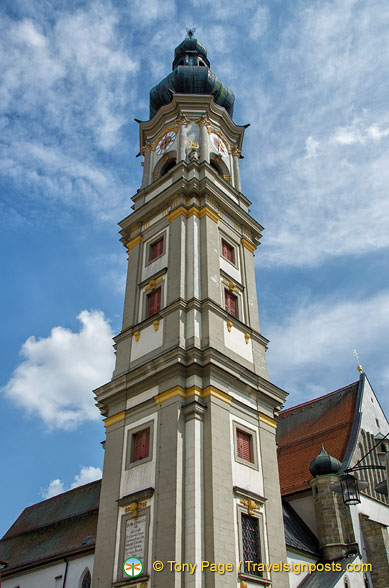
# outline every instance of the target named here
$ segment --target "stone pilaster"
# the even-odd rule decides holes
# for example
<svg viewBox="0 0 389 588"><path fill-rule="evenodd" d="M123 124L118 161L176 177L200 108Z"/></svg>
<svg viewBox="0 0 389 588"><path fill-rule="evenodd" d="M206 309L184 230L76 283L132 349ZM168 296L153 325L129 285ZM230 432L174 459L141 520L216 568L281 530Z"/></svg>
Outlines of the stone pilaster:
<svg viewBox="0 0 389 588"><path fill-rule="evenodd" d="M374 588L387 588L389 575L389 539L387 527L371 519L366 514L360 514L360 521L365 544L368 561L372 566L371 577Z"/></svg>
<svg viewBox="0 0 389 588"><path fill-rule="evenodd" d="M234 148L232 151L233 159L233 166L234 182L234 186L240 193L241 191L241 182L240 175L239 160L241 153L238 149Z"/></svg>
<svg viewBox="0 0 389 588"><path fill-rule="evenodd" d="M310 483L312 488L317 525L319 543L323 556L323 560L330 561L348 554L358 552L358 546L355 539L349 505L344 505L342 495L332 491L330 487L331 483L340 481L337 475L330 474L316 476Z"/></svg>

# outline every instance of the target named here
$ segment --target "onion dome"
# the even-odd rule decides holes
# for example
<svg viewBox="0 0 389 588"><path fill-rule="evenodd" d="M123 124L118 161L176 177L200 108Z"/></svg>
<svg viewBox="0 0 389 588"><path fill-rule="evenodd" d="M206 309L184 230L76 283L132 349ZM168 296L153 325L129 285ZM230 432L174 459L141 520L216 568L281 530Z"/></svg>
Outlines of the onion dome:
<svg viewBox="0 0 389 588"><path fill-rule="evenodd" d="M150 90L150 117L151 119L162 106L171 103L173 93L188 94L202 94L213 95L215 103L225 108L232 118L235 98L233 92L224 85L210 69L210 65L207 55L207 50L197 39L193 37L193 31L189 30L188 35L181 44L176 47L171 73Z"/></svg>
<svg viewBox="0 0 389 588"><path fill-rule="evenodd" d="M328 454L325 450L323 444L321 451L317 457L311 462L309 468L312 475L313 476L333 474L337 474L342 465L340 461L333 457Z"/></svg>

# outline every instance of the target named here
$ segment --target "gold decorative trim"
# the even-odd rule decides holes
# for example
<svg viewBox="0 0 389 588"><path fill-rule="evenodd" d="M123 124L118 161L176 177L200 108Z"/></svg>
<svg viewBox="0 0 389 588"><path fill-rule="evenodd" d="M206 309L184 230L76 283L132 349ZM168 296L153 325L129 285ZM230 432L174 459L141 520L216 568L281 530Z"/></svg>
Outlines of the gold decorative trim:
<svg viewBox="0 0 389 588"><path fill-rule="evenodd" d="M231 182L232 178L232 176L230 175L225 175L223 176L226 181Z"/></svg>
<svg viewBox="0 0 389 588"><path fill-rule="evenodd" d="M230 280L223 278L222 280L223 284L225 284L231 292L239 292L239 288Z"/></svg>
<svg viewBox="0 0 389 588"><path fill-rule="evenodd" d="M104 424L105 428L106 428L121 421L125 419L125 411L123 411L109 417L104 420Z"/></svg>
<svg viewBox="0 0 389 588"><path fill-rule="evenodd" d="M176 121L179 125L183 125L183 123L186 127L190 122L189 119L184 115L181 114L176 120Z"/></svg>
<svg viewBox="0 0 389 588"><path fill-rule="evenodd" d="M199 209L197 206L193 205L188 209L181 205L170 213L167 217L168 221L171 222L177 218L182 215L188 218L192 216L197 216L195 217L201 218L207 216L217 223L219 220L219 216L213 211L209 207L205 206Z"/></svg>
<svg viewBox="0 0 389 588"><path fill-rule="evenodd" d="M228 332L231 332L232 324L232 322L231 321L227 321L227 328Z"/></svg>
<svg viewBox="0 0 389 588"><path fill-rule="evenodd" d="M126 514L131 513L131 518L136 519L138 516L138 510L146 507L147 505L147 501L145 502L134 502L129 505L129 506L125 508L125 512Z"/></svg>
<svg viewBox="0 0 389 588"><path fill-rule="evenodd" d="M243 238L241 238L241 243L243 247L247 249L252 253L256 250L256 246L252 245L247 239Z"/></svg>
<svg viewBox="0 0 389 588"><path fill-rule="evenodd" d="M145 153L151 151L152 149L152 145L150 143L146 143L142 148L141 151L141 153L144 157L145 155Z"/></svg>
<svg viewBox="0 0 389 588"><path fill-rule="evenodd" d="M160 278L153 279L144 287L144 291L146 292L150 290L150 291L154 291L157 285L161 283L164 279L164 277L162 276L158 277Z"/></svg>
<svg viewBox="0 0 389 588"><path fill-rule="evenodd" d="M153 320L154 331L156 331L157 332L159 328L159 320L155 320L154 322Z"/></svg>
<svg viewBox="0 0 389 588"><path fill-rule="evenodd" d="M276 420L260 412L258 414L258 420L274 428L277 428L277 424L278 424Z"/></svg>
<svg viewBox="0 0 389 588"><path fill-rule="evenodd" d="M134 335L136 342L138 342L140 337L140 331L136 331L135 330Z"/></svg>
<svg viewBox="0 0 389 588"><path fill-rule="evenodd" d="M238 158L240 157L242 153L237 147L233 147L231 150L231 152L233 156L237 156Z"/></svg>
<svg viewBox="0 0 389 588"><path fill-rule="evenodd" d="M136 246L142 241L143 237L140 235L138 235L138 236L134 238L127 242L126 247L128 251L129 251Z"/></svg>
<svg viewBox="0 0 389 588"><path fill-rule="evenodd" d="M211 126L208 117L205 115L203 115L197 119L196 118L193 122L199 126L202 125L206 125L207 128Z"/></svg>
<svg viewBox="0 0 389 588"><path fill-rule="evenodd" d="M203 391L201 395L202 398L209 397L207 396L212 396L221 400L225 402L230 405L232 402L232 397L228 394L212 386L207 386Z"/></svg>
<svg viewBox="0 0 389 588"><path fill-rule="evenodd" d="M195 396L199 396L200 398L204 398L212 396L221 400L230 405L232 401L232 397L226 393L212 386L209 386L203 389L196 386L192 386L186 389L181 386L177 386L159 394L154 397L156 404L159 404L174 397L179 396L186 399Z"/></svg>
<svg viewBox="0 0 389 588"><path fill-rule="evenodd" d="M176 386L176 387L166 390L166 391L159 394L154 397L156 404L158 404L176 396L186 397L186 393L185 388L184 388L180 386Z"/></svg>
<svg viewBox="0 0 389 588"><path fill-rule="evenodd" d="M245 336L246 345L247 344L248 344L251 337L250 334L246 332L244 336Z"/></svg>
<svg viewBox="0 0 389 588"><path fill-rule="evenodd" d="M239 503L247 507L248 511L248 514L251 515L253 514L254 510L260 510L261 508L261 504L259 504L253 500L251 499L245 500L247 499L241 499Z"/></svg>

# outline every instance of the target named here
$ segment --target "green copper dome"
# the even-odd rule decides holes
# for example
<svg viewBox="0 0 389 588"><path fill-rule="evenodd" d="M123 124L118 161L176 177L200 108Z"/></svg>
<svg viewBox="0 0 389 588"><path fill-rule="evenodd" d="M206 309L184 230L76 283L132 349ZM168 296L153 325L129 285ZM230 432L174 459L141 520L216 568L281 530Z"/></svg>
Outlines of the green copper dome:
<svg viewBox="0 0 389 588"><path fill-rule="evenodd" d="M161 106L168 104L172 101L172 96L175 93L186 94L212 94L216 103L225 108L232 118L235 95L209 70L210 65L207 55L207 50L198 40L189 35L181 44L176 47L174 60L171 73L150 90L150 119L154 116Z"/></svg>
<svg viewBox="0 0 389 588"><path fill-rule="evenodd" d="M309 467L311 472L312 476L324 475L333 474L337 474L342 465L340 461L333 457L328 454L325 450L323 444L321 451L317 457L311 462Z"/></svg>

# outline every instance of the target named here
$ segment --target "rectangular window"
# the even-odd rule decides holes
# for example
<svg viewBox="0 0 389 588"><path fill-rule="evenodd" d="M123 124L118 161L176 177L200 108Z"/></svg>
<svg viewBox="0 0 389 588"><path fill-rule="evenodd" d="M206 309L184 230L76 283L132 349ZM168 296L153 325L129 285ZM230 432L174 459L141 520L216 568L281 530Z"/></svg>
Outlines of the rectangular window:
<svg viewBox="0 0 389 588"><path fill-rule="evenodd" d="M252 435L244 431L237 429L236 432L237 456L242 459L248 461L252 463L254 462L253 455L253 450Z"/></svg>
<svg viewBox="0 0 389 588"><path fill-rule="evenodd" d="M225 310L230 314L235 317L239 316L238 315L237 297L226 289L225 290Z"/></svg>
<svg viewBox="0 0 389 588"><path fill-rule="evenodd" d="M242 540L242 546L244 565L244 572L251 575L262 576L262 573L258 570L247 564L246 562L251 562L260 563L261 561L260 539L259 532L259 522L257 518L242 513L241 518Z"/></svg>
<svg viewBox="0 0 389 588"><path fill-rule="evenodd" d="M222 240L222 256L232 263L234 263L234 250L233 246L232 246L224 240Z"/></svg>
<svg viewBox="0 0 389 588"><path fill-rule="evenodd" d="M164 239L163 237L158 240L150 245L149 256L149 261L152 261L162 255L164 250Z"/></svg>
<svg viewBox="0 0 389 588"><path fill-rule="evenodd" d="M147 317L150 317L155 314L158 313L161 307L161 288L159 288L147 295Z"/></svg>
<svg viewBox="0 0 389 588"><path fill-rule="evenodd" d="M150 453L150 427L141 431L139 431L133 434L132 447L132 457L131 461L134 462L148 458Z"/></svg>

